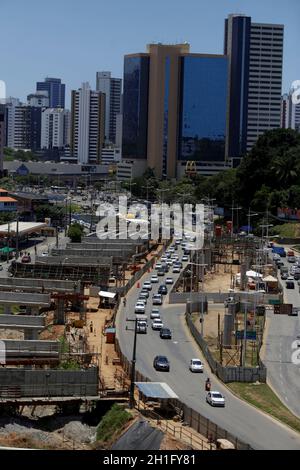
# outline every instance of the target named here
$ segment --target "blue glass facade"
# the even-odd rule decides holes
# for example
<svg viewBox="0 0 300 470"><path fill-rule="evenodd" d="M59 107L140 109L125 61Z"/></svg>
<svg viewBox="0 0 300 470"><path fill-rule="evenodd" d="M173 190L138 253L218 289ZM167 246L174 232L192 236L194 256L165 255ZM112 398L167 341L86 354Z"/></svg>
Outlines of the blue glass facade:
<svg viewBox="0 0 300 470"><path fill-rule="evenodd" d="M49 105L52 109L57 107L64 108L65 106L65 84L61 84L61 79L50 78L46 78L44 82L37 82L36 87L36 91L48 91L49 101Z"/></svg>
<svg viewBox="0 0 300 470"><path fill-rule="evenodd" d="M216 57L194 56L190 55L181 58L181 85L180 108L179 127L178 160L205 161L224 161L225 157L226 129L227 104L228 96L228 61L227 57Z"/></svg>
<svg viewBox="0 0 300 470"><path fill-rule="evenodd" d="M134 158L147 159L147 139L148 117L149 71L149 57L140 55L142 56L125 56L124 65L124 81L123 104L123 126L122 149L122 158Z"/></svg>

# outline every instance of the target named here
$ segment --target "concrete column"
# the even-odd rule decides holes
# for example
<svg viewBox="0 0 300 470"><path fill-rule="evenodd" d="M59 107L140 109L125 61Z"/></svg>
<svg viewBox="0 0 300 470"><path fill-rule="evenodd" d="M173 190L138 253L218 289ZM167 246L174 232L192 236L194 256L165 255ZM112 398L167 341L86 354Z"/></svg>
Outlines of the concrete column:
<svg viewBox="0 0 300 470"><path fill-rule="evenodd" d="M4 314L7 315L11 314L11 306L7 304L4 304Z"/></svg>
<svg viewBox="0 0 300 470"><path fill-rule="evenodd" d="M38 340L39 338L39 331L36 329L30 329L26 328L25 330L24 328L24 340Z"/></svg>
<svg viewBox="0 0 300 470"><path fill-rule="evenodd" d="M37 306L33 306L35 307L31 307L31 314L35 316L38 316L39 314L39 307Z"/></svg>

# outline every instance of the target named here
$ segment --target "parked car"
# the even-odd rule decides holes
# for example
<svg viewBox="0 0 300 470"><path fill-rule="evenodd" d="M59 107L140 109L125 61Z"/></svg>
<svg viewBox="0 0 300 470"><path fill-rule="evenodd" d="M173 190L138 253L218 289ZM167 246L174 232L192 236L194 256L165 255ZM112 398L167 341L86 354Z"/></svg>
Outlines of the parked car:
<svg viewBox="0 0 300 470"><path fill-rule="evenodd" d="M225 405L225 399L223 395L220 392L216 391L212 391L207 394L206 401L212 406L217 406L224 407Z"/></svg>
<svg viewBox="0 0 300 470"><path fill-rule="evenodd" d="M158 371L165 371L169 372L170 370L170 364L168 358L165 356L156 356L154 359L153 363L153 367Z"/></svg>
<svg viewBox="0 0 300 470"><path fill-rule="evenodd" d="M151 320L152 319L155 319L160 318L160 310L157 308L152 308L150 315Z"/></svg>
<svg viewBox="0 0 300 470"><path fill-rule="evenodd" d="M161 330L163 327L163 323L161 319L159 318L152 320L152 329L155 330Z"/></svg>
<svg viewBox="0 0 300 470"><path fill-rule="evenodd" d="M152 284L153 283L158 283L159 281L158 276L156 275L152 275L150 280Z"/></svg>
<svg viewBox="0 0 300 470"><path fill-rule="evenodd" d="M190 363L189 368L191 372L198 372L203 373L204 367L200 359L191 359Z"/></svg>
<svg viewBox="0 0 300 470"><path fill-rule="evenodd" d="M163 339L172 339L172 334L170 329L168 328L161 328L160 333L160 337Z"/></svg>
<svg viewBox="0 0 300 470"><path fill-rule="evenodd" d="M288 256L287 259L288 262L291 263L295 263L296 261L296 260L295 256Z"/></svg>

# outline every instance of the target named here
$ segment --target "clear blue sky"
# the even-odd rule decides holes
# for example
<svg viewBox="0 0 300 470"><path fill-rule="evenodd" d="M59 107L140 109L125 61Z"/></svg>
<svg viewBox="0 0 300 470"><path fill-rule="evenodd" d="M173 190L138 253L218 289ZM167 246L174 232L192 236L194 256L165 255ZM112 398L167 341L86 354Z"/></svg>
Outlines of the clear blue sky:
<svg viewBox="0 0 300 470"><path fill-rule="evenodd" d="M292 81L300 78L300 58L299 54L300 38L300 0L116 0L0 0L0 79L5 80L7 85L7 94L25 100L27 94L35 90L35 82L43 79L47 76L61 77L67 86L67 103L69 103L70 90L79 87L82 81L88 81L95 87L95 74L97 70L111 70L115 76L122 76L124 54L145 51L146 44L150 42L167 42L172 43L186 41L190 43L192 52L223 53L224 19L230 13L243 13L252 16L253 21L285 24L284 78L283 91L287 91Z"/></svg>

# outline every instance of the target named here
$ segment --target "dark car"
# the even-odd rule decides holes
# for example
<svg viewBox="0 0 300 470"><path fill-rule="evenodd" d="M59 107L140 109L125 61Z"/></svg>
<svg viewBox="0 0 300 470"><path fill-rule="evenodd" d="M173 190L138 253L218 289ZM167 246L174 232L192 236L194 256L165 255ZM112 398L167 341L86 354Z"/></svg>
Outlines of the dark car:
<svg viewBox="0 0 300 470"><path fill-rule="evenodd" d="M164 269L160 269L157 271L157 275L160 276L164 276L165 274L165 270Z"/></svg>
<svg viewBox="0 0 300 470"><path fill-rule="evenodd" d="M156 356L154 359L153 363L153 367L158 371L165 371L169 372L170 370L170 364L166 356Z"/></svg>
<svg viewBox="0 0 300 470"><path fill-rule="evenodd" d="M172 339L172 334L170 329L168 328L162 328L160 331L160 337L163 339Z"/></svg>
<svg viewBox="0 0 300 470"><path fill-rule="evenodd" d="M161 285L158 290L158 293L162 295L166 295L168 293L168 289L167 288L165 285Z"/></svg>
<svg viewBox="0 0 300 470"><path fill-rule="evenodd" d="M287 280L288 278L288 274L286 273L282 273L281 276L281 280ZM299 278L300 280L300 277Z"/></svg>
<svg viewBox="0 0 300 470"><path fill-rule="evenodd" d="M286 288L289 289L294 289L295 287L294 282L292 281L286 281Z"/></svg>

